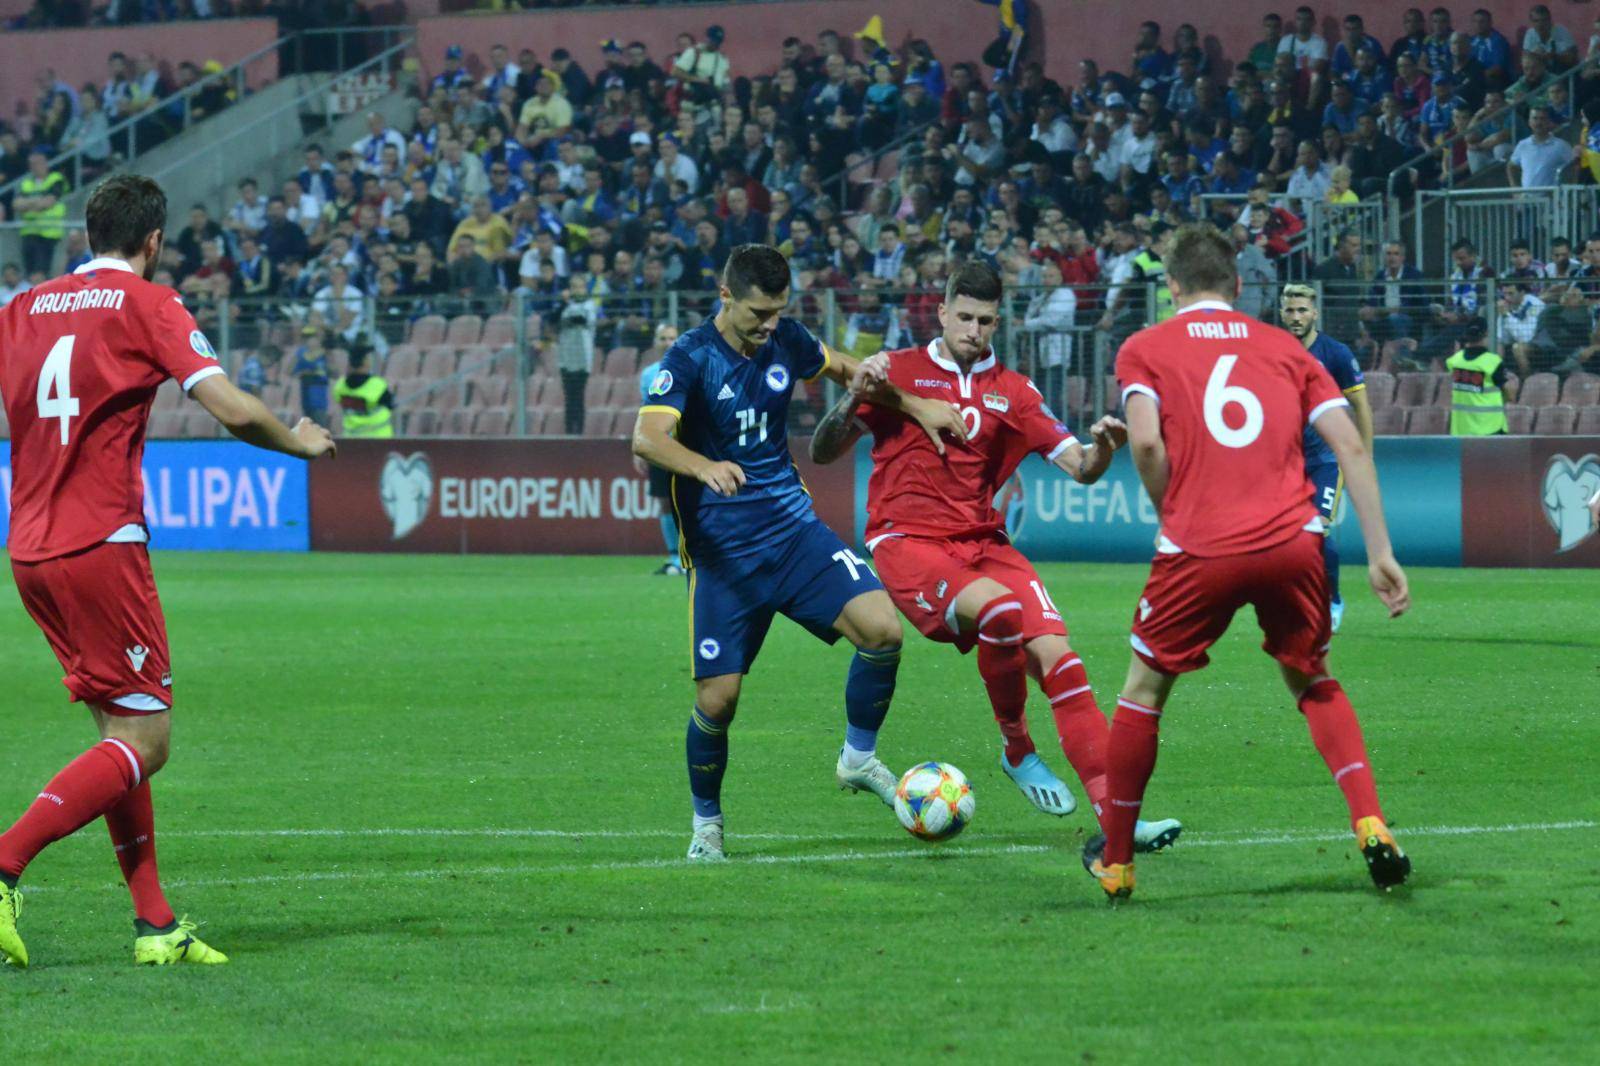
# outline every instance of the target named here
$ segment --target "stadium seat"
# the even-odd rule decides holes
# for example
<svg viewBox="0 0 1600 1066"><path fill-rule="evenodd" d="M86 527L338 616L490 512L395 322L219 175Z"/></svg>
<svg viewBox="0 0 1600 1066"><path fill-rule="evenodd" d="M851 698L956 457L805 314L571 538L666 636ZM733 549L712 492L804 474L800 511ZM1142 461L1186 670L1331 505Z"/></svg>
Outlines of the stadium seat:
<svg viewBox="0 0 1600 1066"><path fill-rule="evenodd" d="M1433 373L1434 383L1434 394L1433 403L1448 410L1453 405L1453 390L1451 382L1451 374L1444 372Z"/></svg>
<svg viewBox="0 0 1600 1066"><path fill-rule="evenodd" d="M1532 432L1533 420L1533 410L1525 405L1517 404L1508 404L1505 410L1508 426L1508 433L1515 435L1527 435Z"/></svg>
<svg viewBox="0 0 1600 1066"><path fill-rule="evenodd" d="M505 378L484 376L470 379L471 394L470 399L471 405L475 407L499 407L508 405L510 397L510 384Z"/></svg>
<svg viewBox="0 0 1600 1066"><path fill-rule="evenodd" d="M438 315L423 315L412 324L408 342L419 348L425 348L443 343L447 327L445 319Z"/></svg>
<svg viewBox="0 0 1600 1066"><path fill-rule="evenodd" d="M1558 402L1559 394L1559 381L1553 373L1533 373L1522 385L1518 398L1518 402L1536 409L1552 405Z"/></svg>
<svg viewBox="0 0 1600 1066"><path fill-rule="evenodd" d="M1412 408L1428 406L1433 403L1436 386L1436 377L1430 372L1404 372L1398 375L1394 402L1399 406Z"/></svg>
<svg viewBox="0 0 1600 1066"><path fill-rule="evenodd" d="M444 337L444 342L458 346L474 345L478 343L482 332L483 319L475 314L463 314L450 319Z"/></svg>
<svg viewBox="0 0 1600 1066"><path fill-rule="evenodd" d="M610 435L615 413L613 409L606 407L586 409L585 416L583 437L604 437Z"/></svg>
<svg viewBox="0 0 1600 1066"><path fill-rule="evenodd" d="M1373 410L1373 426L1374 434L1380 436L1391 436L1405 434L1406 409L1393 406L1383 406Z"/></svg>
<svg viewBox="0 0 1600 1066"><path fill-rule="evenodd" d="M426 393L424 397L426 405L442 412L446 412L465 407L464 384L459 381L441 386L434 382L431 391Z"/></svg>
<svg viewBox="0 0 1600 1066"><path fill-rule="evenodd" d="M425 378L436 381L450 376L456 373L457 365L457 355L454 346L438 345L427 349L422 362L421 374Z"/></svg>
<svg viewBox="0 0 1600 1066"><path fill-rule="evenodd" d="M1425 406L1410 409L1407 419L1407 435L1446 435L1449 429L1449 413L1446 409L1434 406Z"/></svg>
<svg viewBox="0 0 1600 1066"><path fill-rule="evenodd" d="M148 436L154 439L176 439L182 436L184 425L184 416L182 412L168 411L158 411L152 415L149 425Z"/></svg>
<svg viewBox="0 0 1600 1066"><path fill-rule="evenodd" d="M1570 375L1563 384L1559 402L1578 408L1600 403L1600 377L1583 372L1577 372Z"/></svg>
<svg viewBox="0 0 1600 1066"><path fill-rule="evenodd" d="M502 406L478 411L475 418L473 432L477 436L503 437L509 435L512 423L512 414Z"/></svg>
<svg viewBox="0 0 1600 1066"><path fill-rule="evenodd" d="M1538 409L1535 414L1534 425L1534 433L1541 436L1568 435L1573 433L1576 421L1576 410L1568 404L1553 404Z"/></svg>
<svg viewBox="0 0 1600 1066"><path fill-rule="evenodd" d="M1396 383L1393 374L1381 371L1374 371L1365 374L1364 379L1370 405L1375 409L1392 405L1395 399Z"/></svg>
<svg viewBox="0 0 1600 1066"><path fill-rule="evenodd" d="M1592 405L1579 409L1575 430L1578 435L1585 436L1600 436L1600 405Z"/></svg>
<svg viewBox="0 0 1600 1066"><path fill-rule="evenodd" d="M215 418L207 411L197 405L192 405L191 409L185 410L182 415L183 419L183 437L191 439L208 439L217 437L220 427Z"/></svg>
<svg viewBox="0 0 1600 1066"><path fill-rule="evenodd" d="M390 379L416 376L420 374L422 356L420 350L409 344L401 344L391 348L383 364L383 375Z"/></svg>
<svg viewBox="0 0 1600 1066"><path fill-rule="evenodd" d="M591 375L586 382L584 393L585 408L610 407L610 398L613 385L612 379L600 376Z"/></svg>
<svg viewBox="0 0 1600 1066"><path fill-rule="evenodd" d="M544 405L543 397L548 391L552 396L559 391L559 382L541 373L537 372L526 379L527 397L527 403L530 408L540 407Z"/></svg>
<svg viewBox="0 0 1600 1066"><path fill-rule="evenodd" d="M500 347L514 345L516 340L516 319L514 315L497 314L490 317L485 321L480 343L493 347Z"/></svg>
<svg viewBox="0 0 1600 1066"><path fill-rule="evenodd" d="M183 403L183 393L181 387L176 381L169 379L158 388L152 411L158 412L177 411Z"/></svg>
<svg viewBox="0 0 1600 1066"><path fill-rule="evenodd" d="M605 358L603 373L608 376L633 378L638 373L638 348L626 346L620 346L611 350Z"/></svg>
<svg viewBox="0 0 1600 1066"><path fill-rule="evenodd" d="M441 418L441 435L449 437L463 437L471 435L475 412L463 408L442 413Z"/></svg>
<svg viewBox="0 0 1600 1066"><path fill-rule="evenodd" d="M458 364L458 371L475 376L487 376L492 366L493 358L492 350L482 345L468 345L457 348Z"/></svg>
<svg viewBox="0 0 1600 1066"><path fill-rule="evenodd" d="M440 418L438 412L428 409L420 409L411 412L406 416L404 433L408 436L434 436L438 434Z"/></svg>

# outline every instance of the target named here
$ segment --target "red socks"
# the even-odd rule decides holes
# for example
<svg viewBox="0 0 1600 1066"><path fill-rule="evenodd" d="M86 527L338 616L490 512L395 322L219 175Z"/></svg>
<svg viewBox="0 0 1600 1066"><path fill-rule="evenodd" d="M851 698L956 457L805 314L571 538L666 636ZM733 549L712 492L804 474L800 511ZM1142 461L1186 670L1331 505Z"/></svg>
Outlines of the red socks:
<svg viewBox="0 0 1600 1066"><path fill-rule="evenodd" d="M986 602L978 613L978 668L989 696L995 718L1005 741L1005 756L1013 767L1035 750L1028 729L1025 712L1027 693L1026 657L1023 647L1021 603L1010 592Z"/></svg>
<svg viewBox="0 0 1600 1066"><path fill-rule="evenodd" d="M157 870L153 809L150 784L147 780L142 782L119 803L105 812L105 821L134 905L135 916L157 929L165 928L176 920L161 887Z"/></svg>
<svg viewBox="0 0 1600 1066"><path fill-rule="evenodd" d="M1107 757L1107 800L1100 821L1107 840L1102 861L1107 865L1131 862L1133 855L1133 835L1144 791L1157 759L1160 711L1120 697L1111 726Z"/></svg>
<svg viewBox="0 0 1600 1066"><path fill-rule="evenodd" d="M1106 789L1106 752L1110 731L1106 718L1097 705L1083 663L1076 653L1069 653L1041 679L1041 687L1049 700L1064 754L1076 772L1097 815L1103 812Z"/></svg>
<svg viewBox="0 0 1600 1066"><path fill-rule="evenodd" d="M120 741L108 738L84 752L55 776L18 821L0 837L0 873L16 878L44 847L76 831L125 800L143 778L142 766L132 747Z"/></svg>
<svg viewBox="0 0 1600 1066"><path fill-rule="evenodd" d="M1352 827L1364 816L1382 817L1373 774L1367 756L1359 723L1352 707L1338 682L1328 677L1311 685L1299 700L1299 708L1305 717L1314 743L1344 795L1349 809Z"/></svg>

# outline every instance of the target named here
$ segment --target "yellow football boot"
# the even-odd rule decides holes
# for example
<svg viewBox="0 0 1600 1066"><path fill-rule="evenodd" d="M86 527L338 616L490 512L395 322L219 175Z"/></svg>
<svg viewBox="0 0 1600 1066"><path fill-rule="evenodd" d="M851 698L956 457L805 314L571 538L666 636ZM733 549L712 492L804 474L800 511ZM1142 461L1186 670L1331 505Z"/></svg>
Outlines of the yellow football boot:
<svg viewBox="0 0 1600 1066"><path fill-rule="evenodd" d="M1359 820L1356 827L1356 835L1374 884L1379 888L1387 891L1407 880L1411 870L1411 863L1382 819L1375 817L1367 817Z"/></svg>
<svg viewBox="0 0 1600 1066"><path fill-rule="evenodd" d="M17 922L22 904L21 890L0 883L0 961L24 969L29 965L28 953L18 933Z"/></svg>
<svg viewBox="0 0 1600 1066"><path fill-rule="evenodd" d="M166 965L181 964L220 965L229 961L226 955L203 942L194 935L196 924L185 916L172 931L161 933L153 933L135 938L134 961L139 965Z"/></svg>

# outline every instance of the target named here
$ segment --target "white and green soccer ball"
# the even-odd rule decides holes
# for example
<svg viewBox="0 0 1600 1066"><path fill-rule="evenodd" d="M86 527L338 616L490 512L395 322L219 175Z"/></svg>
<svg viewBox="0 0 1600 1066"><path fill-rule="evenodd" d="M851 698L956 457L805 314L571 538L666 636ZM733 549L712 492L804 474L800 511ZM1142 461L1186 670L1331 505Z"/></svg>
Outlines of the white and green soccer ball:
<svg viewBox="0 0 1600 1066"><path fill-rule="evenodd" d="M930 761L914 766L903 775L896 789L894 807L897 818L906 830L920 839L936 842L952 839L968 825L975 813L975 797L966 776L954 765Z"/></svg>

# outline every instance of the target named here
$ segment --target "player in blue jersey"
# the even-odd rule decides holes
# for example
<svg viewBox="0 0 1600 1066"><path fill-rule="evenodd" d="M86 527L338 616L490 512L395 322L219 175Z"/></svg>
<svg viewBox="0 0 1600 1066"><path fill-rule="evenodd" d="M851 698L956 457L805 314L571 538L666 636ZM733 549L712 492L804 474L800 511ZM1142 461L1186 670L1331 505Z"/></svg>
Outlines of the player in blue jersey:
<svg viewBox="0 0 1600 1066"><path fill-rule="evenodd" d="M1373 420L1359 363L1349 347L1318 330L1319 310L1316 290L1309 285L1291 284L1282 289L1279 308L1281 322L1329 372L1347 399L1364 447L1370 455L1373 436ZM1344 607L1339 588L1339 562L1334 527L1344 483L1335 456L1320 434L1307 425L1303 444L1307 475L1314 485L1314 502L1318 507L1324 523L1324 561L1331 593L1332 630L1338 632Z"/></svg>
<svg viewBox="0 0 1600 1066"><path fill-rule="evenodd" d="M781 316L790 303L790 269L782 253L766 245L741 245L732 251L723 272L717 315L681 336L663 357L635 423L633 453L672 474L672 495L691 587L691 652L697 699L688 727L686 750L694 814L689 860L721 861L724 855L720 792L728 755L727 731L737 707L743 675L752 667L774 615L782 613L830 645L842 636L857 648L845 684L847 729L834 774L841 789L871 792L890 805L898 777L876 757L876 737L893 695L902 639L899 615L871 568L817 517L789 450L785 426L795 382L823 377L859 388L857 361L826 348L799 322ZM911 415L943 451L941 432L965 439L965 426L953 405L906 395L879 383L866 398Z"/></svg>

